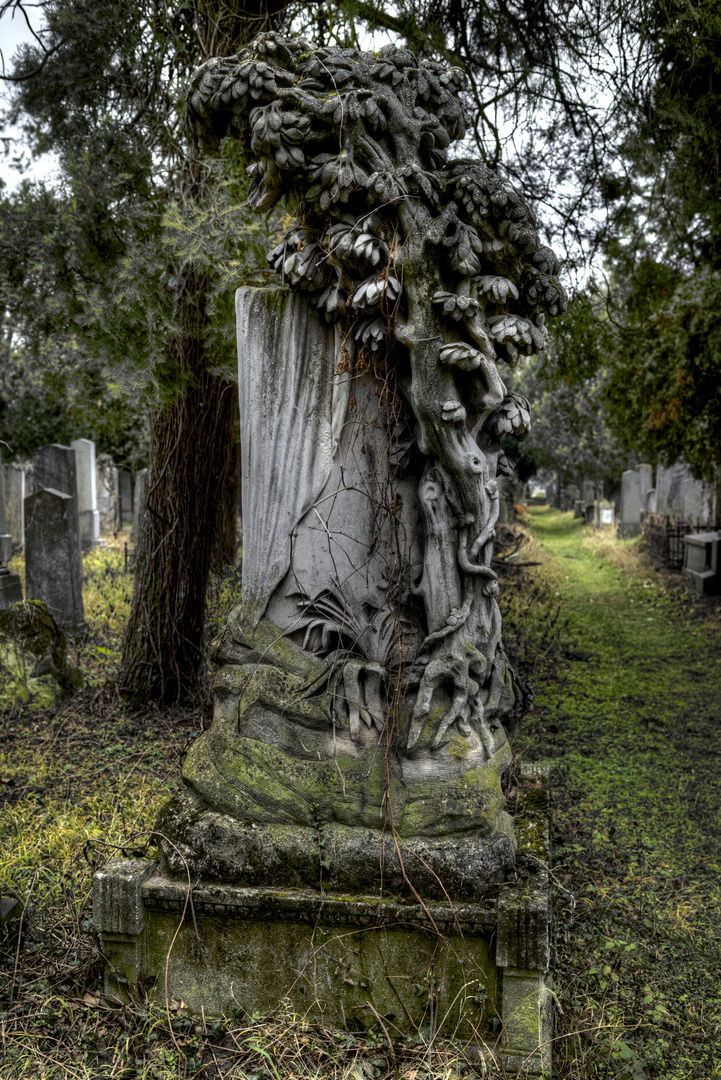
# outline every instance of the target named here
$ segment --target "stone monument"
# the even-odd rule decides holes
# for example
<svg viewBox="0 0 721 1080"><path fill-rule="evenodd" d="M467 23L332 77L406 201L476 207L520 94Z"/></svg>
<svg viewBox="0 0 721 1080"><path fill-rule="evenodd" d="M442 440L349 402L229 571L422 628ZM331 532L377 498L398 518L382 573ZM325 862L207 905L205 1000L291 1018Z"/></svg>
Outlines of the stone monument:
<svg viewBox="0 0 721 1080"><path fill-rule="evenodd" d="M283 198L297 220L267 258L281 280L278 287L239 289L236 300L241 412L244 529L242 594L211 650L217 671L213 726L190 748L183 770L184 789L162 812L158 825L161 878L128 866L117 872L137 925L140 898L160 913L179 879L200 877L220 905L240 904L252 919L310 921L319 892L357 906L332 918L375 920L381 896L474 904L514 876L517 841L500 784L512 758L508 738L532 700L532 687L515 674L503 647L492 546L499 509L499 479L514 469L500 442L506 433L522 439L530 429L529 403L505 388L501 368L544 348L546 318L566 309L555 254L540 243L534 214L513 184L477 160L448 159L447 147L464 136L463 73L390 46L377 53L323 47L267 33L234 58L208 61L195 75L189 101L190 125L201 145L213 151L224 137L237 139L251 159L249 205L262 214ZM298 953L298 931L276 929L273 948L290 963ZM267 888L298 891L284 916L267 898ZM98 920L106 908L108 877L98 881ZM532 1014L541 1016L536 975Z"/></svg>
<svg viewBox="0 0 721 1080"><path fill-rule="evenodd" d="M81 438L72 441L71 445L75 454L77 478L77 492L80 542L82 550L90 550L100 544L100 515L97 505L97 483L95 445L92 440Z"/></svg>
<svg viewBox="0 0 721 1080"><path fill-rule="evenodd" d="M81 632L85 626L82 592L82 565L77 530L77 519L71 495L51 489L41 488L25 499L26 569L26 590L28 599L42 600L46 604L54 620L61 629L73 635Z"/></svg>

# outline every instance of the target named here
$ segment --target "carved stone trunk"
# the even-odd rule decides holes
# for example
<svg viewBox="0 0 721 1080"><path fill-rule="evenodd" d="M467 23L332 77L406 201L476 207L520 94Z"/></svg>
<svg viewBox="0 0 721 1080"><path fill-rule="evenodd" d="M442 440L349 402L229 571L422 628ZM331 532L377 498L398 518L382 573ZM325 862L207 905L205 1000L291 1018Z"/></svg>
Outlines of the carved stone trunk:
<svg viewBox="0 0 721 1080"><path fill-rule="evenodd" d="M397 892L418 889L424 896L473 898L513 870L515 842L499 779L512 758L504 727L494 715L463 733L451 726L437 745L436 732L452 701L445 684L439 683L427 719L411 750L406 746L423 666L421 648L429 633L428 612L441 611L441 626L452 608L461 606L459 575L443 535L456 527L441 487L417 448L407 408L390 374L358 361L303 297L283 289L246 289L237 294L243 476L243 590L211 652L218 665L213 726L190 749L183 769L185 790L165 811L157 829L173 842L160 841L166 872L182 874L184 859L201 878L229 883L367 890L371 882Z"/></svg>

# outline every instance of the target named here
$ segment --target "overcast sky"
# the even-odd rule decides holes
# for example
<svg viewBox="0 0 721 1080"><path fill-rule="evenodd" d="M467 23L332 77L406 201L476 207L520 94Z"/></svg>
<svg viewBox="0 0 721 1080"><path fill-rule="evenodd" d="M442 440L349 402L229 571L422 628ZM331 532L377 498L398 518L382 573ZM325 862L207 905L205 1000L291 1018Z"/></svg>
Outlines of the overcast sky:
<svg viewBox="0 0 721 1080"><path fill-rule="evenodd" d="M31 160L26 151L23 155L24 163L22 172L12 165L12 159L24 148L18 130L1 124L0 134L16 140L12 145L9 156L0 156L0 177L6 186L6 190L13 190L24 177L35 179L52 179L56 172L56 162L55 155L47 154L36 160ZM0 50L5 73L10 69L12 59L20 45L24 43L32 43L34 39L22 13L15 8L5 12L0 20ZM30 7L28 11L35 30L39 30L41 23L39 10ZM0 107L5 104L9 83L3 82L0 86ZM0 64L0 73L4 70Z"/></svg>

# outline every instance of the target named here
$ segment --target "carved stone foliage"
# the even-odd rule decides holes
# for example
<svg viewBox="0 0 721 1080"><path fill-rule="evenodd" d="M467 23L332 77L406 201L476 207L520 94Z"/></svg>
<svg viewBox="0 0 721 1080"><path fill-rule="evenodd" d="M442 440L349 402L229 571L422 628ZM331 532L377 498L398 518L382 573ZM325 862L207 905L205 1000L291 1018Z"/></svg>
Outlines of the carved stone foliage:
<svg viewBox="0 0 721 1080"><path fill-rule="evenodd" d="M449 146L465 136L464 74L391 46L374 53L324 47L267 32L231 59L209 60L194 76L188 104L188 125L201 146L214 151L224 137L234 138L251 161L249 205L261 214L284 198L296 221L267 259L300 308L264 290L239 290L239 353L257 351L257 361L241 374L241 400L259 403L248 411L245 456L255 477L273 471L273 484L256 501L249 528L263 529L264 541L250 541L244 573L244 609L231 618L216 652L219 661L266 665L253 640L270 625L321 666L335 746L342 730L344 753L370 752L384 735L388 769L442 776L441 758L469 756L462 770L508 762L505 735L526 709L530 687L521 685L503 650L492 542L499 511L498 477L514 468L500 445L505 433L523 439L530 427L530 403L505 388L501 367L544 349L546 318L565 310L567 302L554 252L542 244L533 212L515 186L479 161L448 157ZM318 453L308 453L292 425L269 440L267 390L272 384L280 413L307 417ZM282 507L278 514L268 509L273 490ZM295 374L282 370L297 351Z"/></svg>

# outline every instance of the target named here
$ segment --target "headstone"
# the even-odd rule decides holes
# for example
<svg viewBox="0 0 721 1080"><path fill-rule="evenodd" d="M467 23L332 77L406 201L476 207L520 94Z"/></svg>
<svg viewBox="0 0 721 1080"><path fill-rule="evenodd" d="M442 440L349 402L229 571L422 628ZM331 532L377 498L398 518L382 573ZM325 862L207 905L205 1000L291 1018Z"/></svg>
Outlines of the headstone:
<svg viewBox="0 0 721 1080"><path fill-rule="evenodd" d="M114 532L119 524L118 489L118 471L111 462L105 460L96 463L97 489L97 506L100 517L100 532Z"/></svg>
<svg viewBox="0 0 721 1080"><path fill-rule="evenodd" d="M597 496L596 491L596 482L587 479L583 481L581 491L581 498L585 504L593 503L596 499Z"/></svg>
<svg viewBox="0 0 721 1080"><path fill-rule="evenodd" d="M24 545L24 503L26 492L26 473L24 469L14 464L3 465L3 470L5 482L5 497L6 519L7 528L11 536L14 549L21 549Z"/></svg>
<svg viewBox="0 0 721 1080"><path fill-rule="evenodd" d="M76 520L72 497L52 489L42 489L25 499L26 541L25 545L27 598L45 601L59 627L71 634L79 633L84 627L84 615L82 591L82 564L76 528Z"/></svg>
<svg viewBox="0 0 721 1080"><path fill-rule="evenodd" d="M633 537L639 535L641 531L641 512L645 502L642 500L641 477L636 469L628 469L622 475L622 482L620 520L618 526L618 536L624 538Z"/></svg>
<svg viewBox="0 0 721 1080"><path fill-rule="evenodd" d="M594 500L593 524L594 528L602 529L613 528L615 521L615 513L614 504L608 500Z"/></svg>
<svg viewBox="0 0 721 1080"><path fill-rule="evenodd" d="M118 469L118 478L119 516L119 527L132 526L133 522L133 478L131 472L123 469Z"/></svg>
<svg viewBox="0 0 721 1080"><path fill-rule="evenodd" d="M645 512L650 513L655 513L657 510L657 493L655 488L652 488L646 492L645 505Z"/></svg>
<svg viewBox="0 0 721 1080"><path fill-rule="evenodd" d="M21 603L23 599L22 586L20 576L11 572L8 568L4 566L0 568L0 610L4 610L10 607L15 603Z"/></svg>
<svg viewBox="0 0 721 1080"><path fill-rule="evenodd" d="M141 520L144 512L145 504L147 476L148 470L143 468L135 474L134 483L133 516L133 522L131 532L131 541L137 543L139 536Z"/></svg>
<svg viewBox="0 0 721 1080"><path fill-rule="evenodd" d="M721 535L717 532L707 532L688 535L684 537L684 560L683 571L693 577L696 588L699 593L714 595L721 592L721 562L719 555L721 544Z"/></svg>
<svg viewBox="0 0 721 1080"><path fill-rule="evenodd" d="M5 564L12 558L12 537L9 531L7 520L5 497L5 489L4 470L2 466L2 456L0 452L0 564Z"/></svg>
<svg viewBox="0 0 721 1080"><path fill-rule="evenodd" d="M639 476L639 481L642 511L645 506L646 493L653 488L653 467L649 464L640 464L636 470Z"/></svg>
<svg viewBox="0 0 721 1080"><path fill-rule="evenodd" d="M100 544L100 516L97 506L97 487L95 459L95 443L91 440L82 438L72 441L71 445L74 451L76 461L80 543L82 550L88 550Z"/></svg>
<svg viewBox="0 0 721 1080"><path fill-rule="evenodd" d="M73 448L59 444L50 444L39 448L34 452L32 461L33 469L33 490L26 492L26 497L42 490L50 490L62 492L72 498L76 534L80 537L80 524L78 512L78 492L76 454Z"/></svg>

